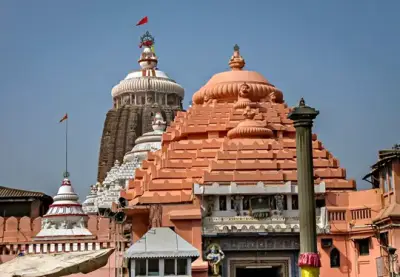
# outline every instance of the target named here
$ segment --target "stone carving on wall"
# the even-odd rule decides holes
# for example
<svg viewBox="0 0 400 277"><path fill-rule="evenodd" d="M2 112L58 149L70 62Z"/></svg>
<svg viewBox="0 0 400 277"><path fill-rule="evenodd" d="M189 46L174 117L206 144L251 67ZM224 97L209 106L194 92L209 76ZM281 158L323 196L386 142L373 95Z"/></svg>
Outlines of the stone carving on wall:
<svg viewBox="0 0 400 277"><path fill-rule="evenodd" d="M206 204L206 210L205 212L206 216L211 216L214 209L214 198L212 196L208 196L210 197L207 197Z"/></svg>
<svg viewBox="0 0 400 277"><path fill-rule="evenodd" d="M233 201L234 210L236 211L236 215L239 216L240 216L241 208L240 203L241 203L243 198L245 197L237 195L233 197L232 196L231 201Z"/></svg>
<svg viewBox="0 0 400 277"><path fill-rule="evenodd" d="M219 242L222 251L234 251L269 250L299 250L300 246L299 236L276 236L274 237L265 238L255 237L245 238L241 237L235 238L220 238ZM207 244L212 245L210 240Z"/></svg>
<svg viewBox="0 0 400 277"><path fill-rule="evenodd" d="M170 95L167 96L167 105L173 105L174 103L174 96L170 94Z"/></svg>
<svg viewBox="0 0 400 277"><path fill-rule="evenodd" d="M220 276L220 266L222 261L225 257L225 255L218 244L214 243L214 244L209 245L207 250L206 251L206 259L208 262L211 269L212 275L213 276Z"/></svg>
<svg viewBox="0 0 400 277"><path fill-rule="evenodd" d="M122 101L123 105L127 105L130 104L130 96L128 95L126 96L124 96Z"/></svg>
<svg viewBox="0 0 400 277"><path fill-rule="evenodd" d="M284 196L280 194L276 195L275 194L275 199L276 207L279 213L279 214L283 214L282 213L284 209Z"/></svg>
<svg viewBox="0 0 400 277"><path fill-rule="evenodd" d="M41 225L41 229L49 229L51 225L51 224L48 219L46 219L46 218L42 220Z"/></svg>
<svg viewBox="0 0 400 277"><path fill-rule="evenodd" d="M162 223L162 206L159 204L155 204L150 206L149 217L149 222L150 228L152 228L161 227Z"/></svg>
<svg viewBox="0 0 400 277"><path fill-rule="evenodd" d="M269 101L272 103L276 103L276 96L274 91L270 93L269 96Z"/></svg>
<svg viewBox="0 0 400 277"><path fill-rule="evenodd" d="M250 86L248 84L244 83L240 86L239 91L239 98L245 99L249 99L250 97Z"/></svg>
<svg viewBox="0 0 400 277"><path fill-rule="evenodd" d="M148 95L147 98L147 104L153 104L154 101L152 100L154 99L153 96L154 95Z"/></svg>

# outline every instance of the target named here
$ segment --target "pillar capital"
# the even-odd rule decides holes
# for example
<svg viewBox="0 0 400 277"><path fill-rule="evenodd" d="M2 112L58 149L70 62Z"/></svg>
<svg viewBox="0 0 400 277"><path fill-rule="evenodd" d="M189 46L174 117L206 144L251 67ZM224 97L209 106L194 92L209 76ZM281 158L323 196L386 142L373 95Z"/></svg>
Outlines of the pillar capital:
<svg viewBox="0 0 400 277"><path fill-rule="evenodd" d="M306 105L304 100L302 97L297 107L296 105L288 115L288 118L294 121L294 126L297 127L303 126L306 127L311 127L313 123L313 121L317 116L319 113L319 111L313 108Z"/></svg>

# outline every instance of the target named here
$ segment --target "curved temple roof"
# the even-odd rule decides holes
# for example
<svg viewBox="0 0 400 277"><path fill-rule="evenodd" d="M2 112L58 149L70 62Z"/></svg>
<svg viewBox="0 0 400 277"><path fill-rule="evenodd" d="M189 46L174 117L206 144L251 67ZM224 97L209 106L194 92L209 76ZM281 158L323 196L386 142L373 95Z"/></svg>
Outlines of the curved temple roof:
<svg viewBox="0 0 400 277"><path fill-rule="evenodd" d="M245 62L236 46L230 64L232 70L214 75L208 83L193 95L193 106L186 112L179 112L174 121L163 136L163 142L161 151L150 153L147 160L143 162L142 168L136 170L136 179L130 182L129 187L122 195L130 200L130 205L156 203L176 203L193 201L192 183L207 184L219 183L228 184L233 181L239 185L255 184L261 181L265 184L282 185L289 181L296 184L297 176L295 130L292 121L287 118L290 109L284 101L282 92L270 83L259 73L243 70ZM313 135L313 148L315 184L325 183L327 190L338 189L355 189L355 181L346 179L346 170L340 167L337 159L323 147L322 143Z"/></svg>

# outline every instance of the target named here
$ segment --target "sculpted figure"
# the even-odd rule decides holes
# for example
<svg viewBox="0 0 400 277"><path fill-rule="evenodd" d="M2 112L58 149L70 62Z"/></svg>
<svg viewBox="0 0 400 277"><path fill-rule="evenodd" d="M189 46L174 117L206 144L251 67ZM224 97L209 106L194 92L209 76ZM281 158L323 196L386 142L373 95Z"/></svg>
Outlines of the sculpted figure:
<svg viewBox="0 0 400 277"><path fill-rule="evenodd" d="M212 98L210 97L209 93L206 93L204 96L204 104L210 104L212 102Z"/></svg>
<svg viewBox="0 0 400 277"><path fill-rule="evenodd" d="M211 216L214 209L214 201L213 197L208 197L207 202L206 212L206 216Z"/></svg>
<svg viewBox="0 0 400 277"><path fill-rule="evenodd" d="M41 224L41 228L44 229L49 229L51 224L50 224L49 220L45 218L45 219L42 220Z"/></svg>
<svg viewBox="0 0 400 277"><path fill-rule="evenodd" d="M207 260L211 268L211 273L212 271L213 276L219 276L220 270L220 265L222 261L225 257L225 255L218 244L213 244L209 245L206 256L206 260Z"/></svg>
<svg viewBox="0 0 400 277"><path fill-rule="evenodd" d="M60 229L67 229L68 227L68 223L65 219L64 221L62 221L60 225Z"/></svg>
<svg viewBox="0 0 400 277"><path fill-rule="evenodd" d="M271 92L269 95L269 100L271 103L275 103L276 101L276 97L275 92Z"/></svg>
<svg viewBox="0 0 400 277"><path fill-rule="evenodd" d="M240 98L249 99L250 95L250 86L248 84L244 83L240 86L239 91L239 96Z"/></svg>
<svg viewBox="0 0 400 277"><path fill-rule="evenodd" d="M276 207L278 211L282 212L284 209L284 202L283 204L284 199L283 195L275 195Z"/></svg>
<svg viewBox="0 0 400 277"><path fill-rule="evenodd" d="M162 209L161 205L151 205L149 213L150 226L151 228L156 227L161 227L162 215Z"/></svg>
<svg viewBox="0 0 400 277"><path fill-rule="evenodd" d="M77 226L79 228L85 228L85 222L82 216L77 223L76 227Z"/></svg>
<svg viewBox="0 0 400 277"><path fill-rule="evenodd" d="M239 196L237 195L234 197L232 197L232 200L234 204L234 209L236 212L237 216L240 216L240 205L241 201L243 198L243 196Z"/></svg>

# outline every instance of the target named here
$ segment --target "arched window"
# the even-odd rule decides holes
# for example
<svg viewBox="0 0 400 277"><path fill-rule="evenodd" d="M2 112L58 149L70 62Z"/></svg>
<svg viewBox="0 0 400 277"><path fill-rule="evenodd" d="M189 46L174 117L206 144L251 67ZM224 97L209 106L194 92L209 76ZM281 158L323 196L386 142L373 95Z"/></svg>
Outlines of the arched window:
<svg viewBox="0 0 400 277"><path fill-rule="evenodd" d="M333 248L330 253L330 264L331 268L335 268L340 267L340 252L335 248Z"/></svg>

